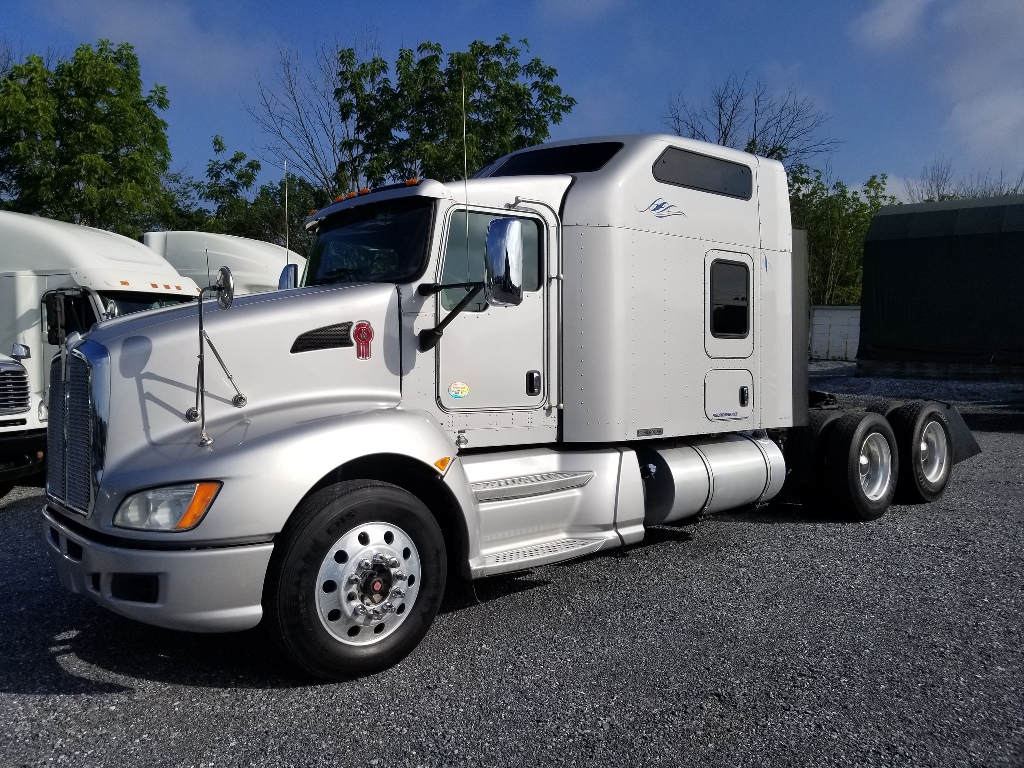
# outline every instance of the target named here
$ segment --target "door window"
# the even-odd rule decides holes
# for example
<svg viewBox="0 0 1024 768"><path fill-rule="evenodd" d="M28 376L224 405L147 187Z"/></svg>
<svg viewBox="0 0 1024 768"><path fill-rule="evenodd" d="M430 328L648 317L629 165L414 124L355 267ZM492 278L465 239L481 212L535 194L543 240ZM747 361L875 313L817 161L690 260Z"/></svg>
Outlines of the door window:
<svg viewBox="0 0 1024 768"><path fill-rule="evenodd" d="M484 278L484 261L486 246L487 229L491 221L503 215L470 211L467 224L467 216L465 210L457 210L451 215L440 284L482 282ZM523 238L523 292L537 292L541 285L541 271L540 232L539 223L531 219L521 219ZM445 289L439 293L443 310L450 311L465 297L467 289ZM470 312L481 312L487 309L487 303L481 292L463 311Z"/></svg>

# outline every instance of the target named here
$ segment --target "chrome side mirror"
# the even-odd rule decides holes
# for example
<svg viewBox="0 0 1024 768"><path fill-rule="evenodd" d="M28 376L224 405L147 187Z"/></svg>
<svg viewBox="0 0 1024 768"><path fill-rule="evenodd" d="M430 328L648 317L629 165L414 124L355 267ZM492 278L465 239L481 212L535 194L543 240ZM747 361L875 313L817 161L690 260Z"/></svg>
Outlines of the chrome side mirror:
<svg viewBox="0 0 1024 768"><path fill-rule="evenodd" d="M226 266L222 266L219 271L216 283L216 287L218 294L217 300L221 309L226 310L230 308L233 302L234 296L234 285L233 276L230 269Z"/></svg>
<svg viewBox="0 0 1024 768"><path fill-rule="evenodd" d="M490 306L516 306L521 303L523 296L523 249L522 224L520 220L515 218L496 218L490 222L487 232L484 285L485 297Z"/></svg>
<svg viewBox="0 0 1024 768"><path fill-rule="evenodd" d="M297 287L298 283L298 264L287 264L283 269L280 276L278 286L279 290L289 289Z"/></svg>
<svg viewBox="0 0 1024 768"><path fill-rule="evenodd" d="M11 358L18 360L22 360L31 358L31 350L27 345L19 343L14 343L12 347Z"/></svg>

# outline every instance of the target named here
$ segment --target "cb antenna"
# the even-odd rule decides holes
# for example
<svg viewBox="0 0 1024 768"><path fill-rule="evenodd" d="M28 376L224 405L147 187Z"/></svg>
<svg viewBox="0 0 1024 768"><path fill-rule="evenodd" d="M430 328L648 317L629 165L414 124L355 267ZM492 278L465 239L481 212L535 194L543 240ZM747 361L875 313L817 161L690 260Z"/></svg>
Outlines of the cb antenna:
<svg viewBox="0 0 1024 768"><path fill-rule="evenodd" d="M284 219L285 239L286 261L286 265L290 264L289 224L288 209L288 183L287 160L287 156L283 156L284 172Z"/></svg>
<svg viewBox="0 0 1024 768"><path fill-rule="evenodd" d="M469 218L468 195L468 159L467 136L467 117L465 79L465 73L463 69L461 72L462 84L462 108L464 164L464 193L466 216L465 214L466 226L466 238L467 260L468 262L469 244Z"/></svg>

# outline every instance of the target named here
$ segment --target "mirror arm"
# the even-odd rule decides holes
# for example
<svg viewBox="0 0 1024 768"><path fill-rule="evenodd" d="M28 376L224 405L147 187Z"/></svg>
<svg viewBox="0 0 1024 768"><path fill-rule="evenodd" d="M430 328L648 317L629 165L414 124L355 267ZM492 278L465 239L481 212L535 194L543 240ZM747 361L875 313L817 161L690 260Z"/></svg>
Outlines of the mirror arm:
<svg viewBox="0 0 1024 768"><path fill-rule="evenodd" d="M428 284L420 286L420 292L426 295L438 292L443 289L461 287L470 289L464 297L436 327L429 329L425 329L418 334L420 352L426 352L435 347L443 334L444 330L484 288L482 281L477 283L469 283L446 285Z"/></svg>
<svg viewBox="0 0 1024 768"><path fill-rule="evenodd" d="M482 288L483 283L479 282L468 282L464 283L453 283L449 284L427 283L419 285L417 291L420 295L425 296L437 295L441 290L460 288L473 288L479 286Z"/></svg>

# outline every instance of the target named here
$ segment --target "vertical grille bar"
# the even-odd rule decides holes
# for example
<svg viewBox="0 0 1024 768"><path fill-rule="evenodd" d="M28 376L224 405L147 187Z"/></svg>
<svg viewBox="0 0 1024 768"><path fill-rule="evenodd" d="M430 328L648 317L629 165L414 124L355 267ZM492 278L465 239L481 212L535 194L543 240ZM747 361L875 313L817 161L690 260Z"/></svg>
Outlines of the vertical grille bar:
<svg viewBox="0 0 1024 768"><path fill-rule="evenodd" d="M67 477L66 499L69 507L83 513L88 513L91 497L92 473L91 469L92 439L91 397L89 364L79 356L73 354L68 357L68 374L66 403L67 435L66 451Z"/></svg>
<svg viewBox="0 0 1024 768"><path fill-rule="evenodd" d="M64 434L65 412L65 391L60 357L59 354L51 363L48 406L47 451L47 491L53 497L61 501L65 501L65 438Z"/></svg>

